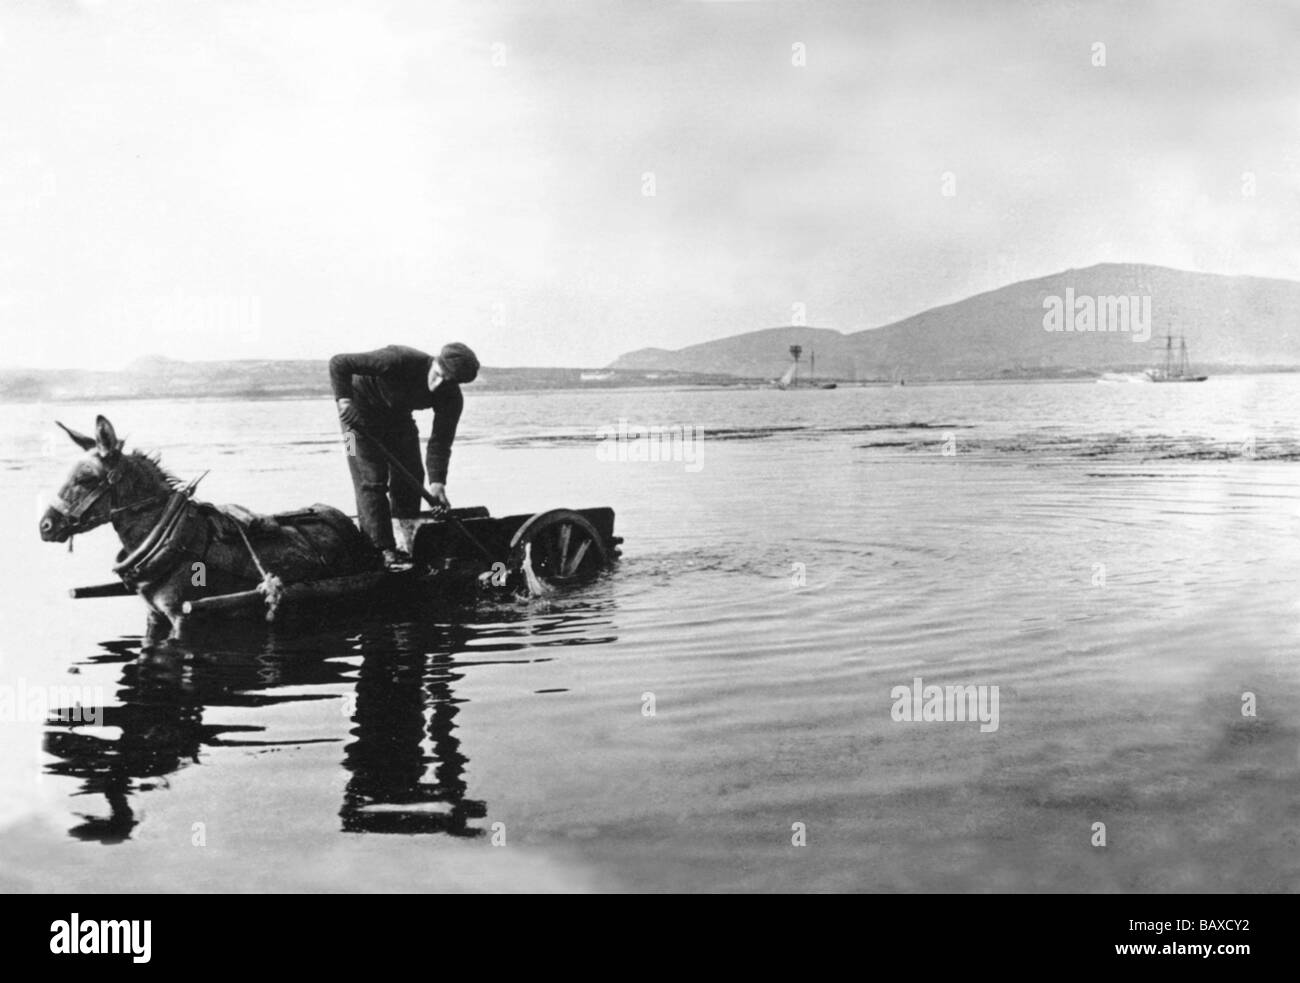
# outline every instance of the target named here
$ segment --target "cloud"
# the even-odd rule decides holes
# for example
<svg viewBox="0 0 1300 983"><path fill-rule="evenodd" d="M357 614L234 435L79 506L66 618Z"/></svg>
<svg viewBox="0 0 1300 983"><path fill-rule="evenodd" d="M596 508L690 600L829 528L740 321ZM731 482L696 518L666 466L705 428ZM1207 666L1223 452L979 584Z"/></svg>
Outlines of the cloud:
<svg viewBox="0 0 1300 983"><path fill-rule="evenodd" d="M151 350L178 357L312 357L399 340L433 346L453 334L482 348L488 363L600 364L633 347L674 347L781 322L798 301L816 324L848 330L879 324L1013 280L1106 260L1142 261L1215 271L1290 277L1296 267L1298 68L1286 47L1297 18L1285 5L1031 3L612 4L302 3L27 5L0 13L0 257L0 316L29 364L126 362ZM174 312L229 298L257 298L258 331L199 331L176 318L156 320L137 337L106 330L105 311L142 310L162 297Z"/></svg>

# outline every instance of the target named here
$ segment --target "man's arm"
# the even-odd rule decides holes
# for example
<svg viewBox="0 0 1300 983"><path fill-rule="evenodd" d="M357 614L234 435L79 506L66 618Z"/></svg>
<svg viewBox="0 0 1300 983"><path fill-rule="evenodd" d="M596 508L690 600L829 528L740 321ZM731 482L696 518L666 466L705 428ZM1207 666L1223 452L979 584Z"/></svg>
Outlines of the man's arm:
<svg viewBox="0 0 1300 983"><path fill-rule="evenodd" d="M463 408L463 395L457 387L445 400L435 405L431 436L428 442L426 458L426 471L430 485L443 485L446 481L450 455L458 424Z"/></svg>
<svg viewBox="0 0 1300 983"><path fill-rule="evenodd" d="M336 400L353 398L352 376L357 375L381 376L391 373L400 367L402 363L401 355L393 351L391 347L368 352L334 355L329 362L329 372L332 389Z"/></svg>

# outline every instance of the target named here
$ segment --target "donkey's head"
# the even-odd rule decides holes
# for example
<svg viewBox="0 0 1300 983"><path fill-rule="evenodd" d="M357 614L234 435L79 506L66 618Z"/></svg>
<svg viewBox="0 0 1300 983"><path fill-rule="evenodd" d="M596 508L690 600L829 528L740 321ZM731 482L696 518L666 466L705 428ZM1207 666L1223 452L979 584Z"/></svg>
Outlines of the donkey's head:
<svg viewBox="0 0 1300 983"><path fill-rule="evenodd" d="M40 521L40 534L43 541L64 542L73 535L85 532L111 520L115 511L127 506L142 495L163 493L169 490L164 473L156 466L142 469L141 462L153 463L137 453L126 455L110 421L101 415L96 418L95 437L90 437L58 424L80 448L89 452L78 461Z"/></svg>

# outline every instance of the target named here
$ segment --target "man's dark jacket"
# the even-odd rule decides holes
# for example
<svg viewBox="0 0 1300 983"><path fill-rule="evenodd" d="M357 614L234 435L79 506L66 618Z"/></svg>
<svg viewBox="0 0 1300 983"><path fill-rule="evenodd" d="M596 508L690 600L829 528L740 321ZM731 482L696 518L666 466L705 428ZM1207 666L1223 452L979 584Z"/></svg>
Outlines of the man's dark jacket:
<svg viewBox="0 0 1300 983"><path fill-rule="evenodd" d="M335 399L350 398L366 424L378 431L390 431L409 421L413 411L430 408L434 411L433 426L426 453L426 468L429 482L445 483L452 446L463 407L463 395L458 384L445 378L432 393L428 387L428 376L434 359L431 355L406 346L390 345L371 352L335 355L329 361L329 372Z"/></svg>

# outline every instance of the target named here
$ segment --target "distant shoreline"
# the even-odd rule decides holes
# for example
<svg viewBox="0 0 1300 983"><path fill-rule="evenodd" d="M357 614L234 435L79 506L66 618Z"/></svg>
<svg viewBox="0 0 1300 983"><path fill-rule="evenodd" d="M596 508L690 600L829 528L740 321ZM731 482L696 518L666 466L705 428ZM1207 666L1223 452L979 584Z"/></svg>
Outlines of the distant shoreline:
<svg viewBox="0 0 1300 983"><path fill-rule="evenodd" d="M123 392L96 391L93 387L81 392L57 391L5 390L3 373L0 369L0 403L11 404L153 401L246 401L269 402L332 398L327 387L297 388L276 392L261 388L233 388L208 391L194 387ZM465 392L472 397L491 395L535 395L539 393L587 393L636 390L669 391L779 391L771 381L737 378L731 379L713 377L690 382L684 379L578 383L558 380L549 384L531 385L467 387ZM1006 376L981 378L921 379L904 380L902 384L886 380L857 381L826 378L792 388L786 392L828 392L872 388L918 388L946 386L1027 385L1046 383L1096 384L1103 374L1091 374ZM1204 366L1209 377L1294 374L1300 371L1298 367L1236 367ZM1136 374L1136 370L1116 370L1115 374ZM835 390L822 389L822 384L834 382Z"/></svg>

